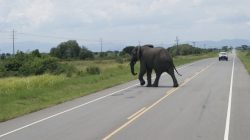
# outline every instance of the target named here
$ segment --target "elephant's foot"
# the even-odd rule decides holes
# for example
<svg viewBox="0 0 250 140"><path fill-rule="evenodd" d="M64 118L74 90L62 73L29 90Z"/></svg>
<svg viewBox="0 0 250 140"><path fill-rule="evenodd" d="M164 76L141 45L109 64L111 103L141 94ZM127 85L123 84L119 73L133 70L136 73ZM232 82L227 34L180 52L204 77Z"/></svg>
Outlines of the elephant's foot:
<svg viewBox="0 0 250 140"><path fill-rule="evenodd" d="M155 84L151 85L154 87L158 87L158 84L153 83Z"/></svg>
<svg viewBox="0 0 250 140"><path fill-rule="evenodd" d="M143 80L144 81L140 81L141 86L142 85L145 85L145 81Z"/></svg>
<svg viewBox="0 0 250 140"><path fill-rule="evenodd" d="M172 86L174 87L178 87L179 86L178 83L176 83Z"/></svg>
<svg viewBox="0 0 250 140"><path fill-rule="evenodd" d="M152 85L151 84L147 84L146 88L147 87L152 87Z"/></svg>

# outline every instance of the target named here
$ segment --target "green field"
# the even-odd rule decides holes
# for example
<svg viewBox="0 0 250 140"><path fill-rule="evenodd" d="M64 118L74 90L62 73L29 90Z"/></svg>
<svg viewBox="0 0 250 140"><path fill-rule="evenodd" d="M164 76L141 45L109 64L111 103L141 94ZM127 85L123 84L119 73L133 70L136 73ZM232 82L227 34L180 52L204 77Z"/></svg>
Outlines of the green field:
<svg viewBox="0 0 250 140"><path fill-rule="evenodd" d="M237 51L237 55L240 59L242 63L243 63L249 74L250 74L250 52L248 51Z"/></svg>
<svg viewBox="0 0 250 140"><path fill-rule="evenodd" d="M73 61L61 62L64 63L69 63L76 66L80 73L75 74L70 77L66 75L62 75L56 76L47 74L39 76L20 77L0 78L0 121L4 121L29 113L70 100L93 93L109 87L130 81L137 78L137 76L132 76L130 73L129 62L121 63L123 64L118 63L114 60L97 60L93 61ZM195 61L200 59L217 56L213 53L211 54L207 54L192 56L179 56L174 58L174 62L176 66ZM86 68L90 66L95 66L100 67L101 73L97 75L91 75L86 72ZM135 70L138 72L138 63Z"/></svg>

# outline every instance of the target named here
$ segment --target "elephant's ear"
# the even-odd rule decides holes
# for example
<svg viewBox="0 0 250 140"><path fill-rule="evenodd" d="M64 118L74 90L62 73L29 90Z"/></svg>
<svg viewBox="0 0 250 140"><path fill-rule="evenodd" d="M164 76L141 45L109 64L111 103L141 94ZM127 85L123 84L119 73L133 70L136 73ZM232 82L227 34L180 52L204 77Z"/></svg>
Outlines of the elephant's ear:
<svg viewBox="0 0 250 140"><path fill-rule="evenodd" d="M138 60L140 60L142 52L141 54L141 47L139 46L137 50L137 54Z"/></svg>

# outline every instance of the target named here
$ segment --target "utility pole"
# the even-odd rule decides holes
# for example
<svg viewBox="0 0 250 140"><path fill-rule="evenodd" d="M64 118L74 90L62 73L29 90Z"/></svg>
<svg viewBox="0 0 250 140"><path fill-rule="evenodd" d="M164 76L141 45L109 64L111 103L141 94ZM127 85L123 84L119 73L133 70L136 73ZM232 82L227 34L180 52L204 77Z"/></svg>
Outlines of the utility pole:
<svg viewBox="0 0 250 140"><path fill-rule="evenodd" d="M179 47L178 49L179 41L178 36L176 36L176 41L175 39L176 43L177 51L176 52L178 56L179 54Z"/></svg>
<svg viewBox="0 0 250 140"><path fill-rule="evenodd" d="M15 54L15 33L14 28L12 34L13 47L13 57Z"/></svg>
<svg viewBox="0 0 250 140"><path fill-rule="evenodd" d="M138 42L139 46L141 46L141 42L139 40Z"/></svg>
<svg viewBox="0 0 250 140"><path fill-rule="evenodd" d="M193 43L193 47L195 47L196 43L195 41L193 42L191 43Z"/></svg>
<svg viewBox="0 0 250 140"><path fill-rule="evenodd" d="M101 53L102 53L103 43L102 37L100 40L101 49Z"/></svg>
<svg viewBox="0 0 250 140"><path fill-rule="evenodd" d="M178 36L176 36L176 41L175 39L176 43L177 48L178 48L178 44L179 42Z"/></svg>

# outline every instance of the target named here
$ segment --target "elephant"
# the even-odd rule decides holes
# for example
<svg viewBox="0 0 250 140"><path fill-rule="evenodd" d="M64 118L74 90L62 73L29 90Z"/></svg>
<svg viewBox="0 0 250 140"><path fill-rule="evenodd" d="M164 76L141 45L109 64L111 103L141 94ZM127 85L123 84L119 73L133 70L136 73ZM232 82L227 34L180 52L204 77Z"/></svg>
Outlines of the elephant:
<svg viewBox="0 0 250 140"><path fill-rule="evenodd" d="M179 86L175 76L174 69L177 73L177 74L181 76L177 70L176 69L171 56L167 50L161 47L154 47L154 46L149 44L149 45L138 46L133 49L131 53L130 67L132 75L136 75L138 74L134 72L134 66L138 60L139 62L140 60L140 71L138 77L139 80L141 85L142 85L146 84L143 78L144 74L147 73L147 87L158 87L159 80L161 75L163 72L167 72L171 77L173 81L173 87L177 87ZM154 70L156 74L156 78L152 86L151 79L151 78L152 70Z"/></svg>

